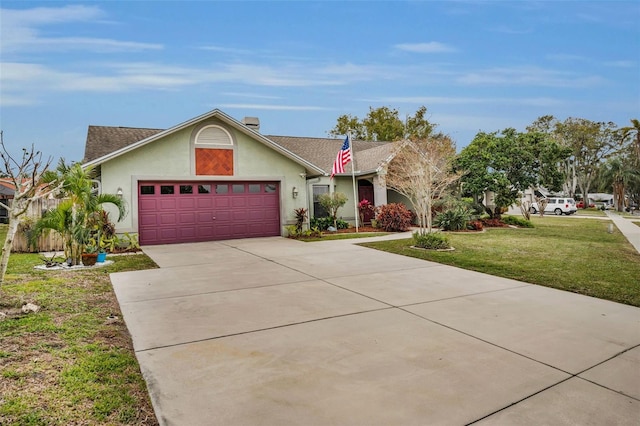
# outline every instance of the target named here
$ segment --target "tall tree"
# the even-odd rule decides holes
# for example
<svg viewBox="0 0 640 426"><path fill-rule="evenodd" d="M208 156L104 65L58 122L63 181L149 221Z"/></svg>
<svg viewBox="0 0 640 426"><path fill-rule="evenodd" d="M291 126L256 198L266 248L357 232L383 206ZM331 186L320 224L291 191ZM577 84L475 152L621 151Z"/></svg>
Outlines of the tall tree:
<svg viewBox="0 0 640 426"><path fill-rule="evenodd" d="M410 200L417 215L421 234L430 233L432 229L432 217L431 213L434 200L442 197L450 186L459 179L460 175L452 171L452 164L456 151L454 142L447 136L437 135L432 137L421 139L405 140L397 143L395 153L386 170L385 180L388 187L405 196Z"/></svg>
<svg viewBox="0 0 640 426"><path fill-rule="evenodd" d="M400 118L398 110L384 106L377 108L370 107L367 116L361 120L357 116L345 115L338 117L336 126L327 133L332 136L337 137L350 133L354 139L376 141L397 141L407 139L426 139L431 135L435 127L434 123L430 123L426 117L427 108L423 106L419 108L413 116L409 115L404 121Z"/></svg>
<svg viewBox="0 0 640 426"><path fill-rule="evenodd" d="M480 132L469 145L462 150L456 161L456 169L463 172L462 181L464 192L470 194L477 203L481 203L486 192L492 192L494 196L494 206L485 205L485 210L493 217L500 217L502 209L516 203L520 193L529 188L543 185L557 191L565 179L556 165L568 155L568 150L562 148L543 133L535 132L520 133L510 128L500 132L488 133Z"/></svg>
<svg viewBox="0 0 640 426"><path fill-rule="evenodd" d="M13 241L22 217L26 214L31 204L39 199L44 198L57 190L57 183L54 179L47 182L42 182L42 176L47 170L51 162L51 158L43 162L41 151L35 151L33 144L30 149L23 149L21 159L16 159L9 153L4 144L3 133L0 130L0 146L2 151L0 155L3 167L2 174L8 177L15 189L14 196L9 204L0 203L8 211L9 217L9 225L0 260L0 284L4 281L9 259L13 245Z"/></svg>
<svg viewBox="0 0 640 426"><path fill-rule="evenodd" d="M615 124L611 122L594 122L586 119L569 117L563 122L556 122L553 133L559 143L572 151L568 161L575 176L576 182L585 200L584 207L588 208L588 194L604 161L619 150L622 146L622 140Z"/></svg>
<svg viewBox="0 0 640 426"><path fill-rule="evenodd" d="M636 119L631 119L632 126L623 127L621 130L623 139L630 141L631 146L632 156L634 158L634 162L637 167L640 168L640 120Z"/></svg>

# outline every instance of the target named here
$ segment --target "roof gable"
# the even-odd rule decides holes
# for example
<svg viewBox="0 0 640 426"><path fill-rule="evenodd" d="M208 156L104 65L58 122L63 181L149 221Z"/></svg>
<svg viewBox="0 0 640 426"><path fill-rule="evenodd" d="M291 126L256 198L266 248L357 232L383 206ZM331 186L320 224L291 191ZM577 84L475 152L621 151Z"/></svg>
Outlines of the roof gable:
<svg viewBox="0 0 640 426"><path fill-rule="evenodd" d="M190 126L211 118L216 118L235 129L270 147L278 152L303 166L316 174L321 174L325 172L308 161L274 142L217 109L184 122L165 130L153 129L139 129L123 127L90 126L85 149L85 166L98 165L186 128ZM107 141L105 151L110 151L102 154L97 146L101 139L113 138L112 143ZM136 141L136 137L144 137Z"/></svg>
<svg viewBox="0 0 640 426"><path fill-rule="evenodd" d="M303 166L314 175L329 175L335 158L343 143L343 139L262 135L217 109L165 130L160 129L102 126L90 125L88 129L84 158L83 162L87 165L98 165L204 120L215 117L239 131L268 146ZM352 141L354 167L358 174L362 174L375 172L388 160L393 150L393 142L357 141Z"/></svg>

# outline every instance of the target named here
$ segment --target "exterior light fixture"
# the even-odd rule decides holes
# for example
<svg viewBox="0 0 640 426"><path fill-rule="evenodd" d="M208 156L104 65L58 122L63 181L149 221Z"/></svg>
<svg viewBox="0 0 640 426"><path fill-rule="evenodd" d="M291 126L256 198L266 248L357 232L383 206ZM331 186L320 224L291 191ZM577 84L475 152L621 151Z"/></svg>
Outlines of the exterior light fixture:
<svg viewBox="0 0 640 426"><path fill-rule="evenodd" d="M295 187L293 187L292 192L292 196L293 198L297 198L297 197L299 193L298 189Z"/></svg>
<svg viewBox="0 0 640 426"><path fill-rule="evenodd" d="M123 191L121 187L118 187L116 194L119 198L122 198L123 196Z"/></svg>

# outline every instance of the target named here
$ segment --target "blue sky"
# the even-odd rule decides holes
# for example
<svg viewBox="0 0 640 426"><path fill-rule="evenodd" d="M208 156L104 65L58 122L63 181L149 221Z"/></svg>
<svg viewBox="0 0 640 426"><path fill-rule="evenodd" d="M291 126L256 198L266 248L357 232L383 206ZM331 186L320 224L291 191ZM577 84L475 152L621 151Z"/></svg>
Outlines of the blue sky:
<svg viewBox="0 0 640 426"><path fill-rule="evenodd" d="M81 161L88 124L97 125L167 128L218 107L235 118L259 116L264 134L324 137L343 113L363 118L371 107L387 106L398 109L403 118L425 104L430 118L462 148L480 131L493 132L510 126L520 130L541 115L551 114L562 120L571 116L626 125L640 113L640 1L489 2L477 1L387 1L258 2L168 1L40 2L2 0L0 20L0 123L6 144L14 153L33 144L46 155Z"/></svg>

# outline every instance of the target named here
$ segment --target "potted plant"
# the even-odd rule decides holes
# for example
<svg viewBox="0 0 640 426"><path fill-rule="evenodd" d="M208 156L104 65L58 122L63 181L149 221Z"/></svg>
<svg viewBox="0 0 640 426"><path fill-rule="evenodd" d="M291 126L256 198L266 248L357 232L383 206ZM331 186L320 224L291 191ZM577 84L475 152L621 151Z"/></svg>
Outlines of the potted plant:
<svg viewBox="0 0 640 426"><path fill-rule="evenodd" d="M84 250L81 256L82 258L82 264L85 266L92 266L96 264L98 256L98 247L91 243L84 246Z"/></svg>

